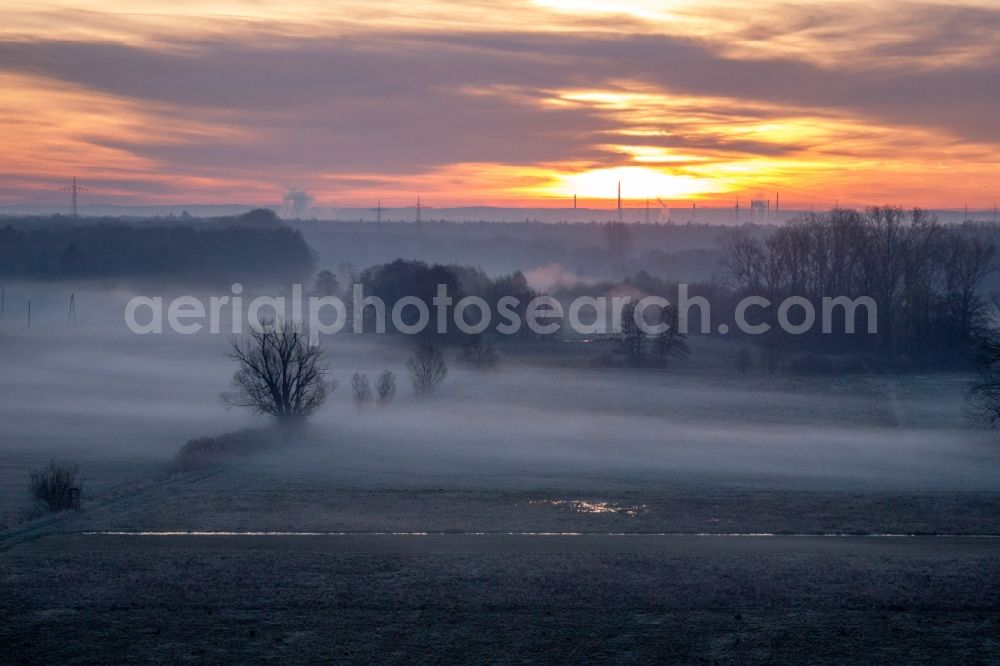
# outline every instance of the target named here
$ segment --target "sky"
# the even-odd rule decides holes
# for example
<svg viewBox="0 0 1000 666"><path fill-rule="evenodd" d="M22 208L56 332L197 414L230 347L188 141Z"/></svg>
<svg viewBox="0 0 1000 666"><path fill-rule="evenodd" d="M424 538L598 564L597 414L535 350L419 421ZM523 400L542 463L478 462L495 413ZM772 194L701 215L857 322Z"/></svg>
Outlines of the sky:
<svg viewBox="0 0 1000 666"><path fill-rule="evenodd" d="M451 2L436 0L154 0L106 1L0 0L0 204L57 203L73 175L86 187L83 203L168 205L224 203L323 206L409 205L419 194L426 205L567 206L577 194L581 206L613 207L619 180L627 205L658 198L675 207L690 202L721 206L780 191L783 207L890 204L936 208L991 209L1000 197L1000 1L918 2L886 0L799 2L712 0L491 0Z"/></svg>

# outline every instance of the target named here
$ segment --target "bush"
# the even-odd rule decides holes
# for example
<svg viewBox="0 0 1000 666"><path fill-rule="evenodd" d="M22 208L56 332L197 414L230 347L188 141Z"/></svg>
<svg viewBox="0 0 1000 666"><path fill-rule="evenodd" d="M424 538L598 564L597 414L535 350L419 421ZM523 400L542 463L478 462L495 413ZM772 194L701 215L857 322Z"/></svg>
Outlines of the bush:
<svg viewBox="0 0 1000 666"><path fill-rule="evenodd" d="M76 466L65 463L57 463L53 461L45 469L32 471L30 477L30 486L31 494L37 499L47 505L50 511L57 512L73 508L79 508L80 488L75 484L78 471Z"/></svg>
<svg viewBox="0 0 1000 666"><path fill-rule="evenodd" d="M260 451L273 445L276 440L274 431L269 429L245 429L217 436L197 438L187 441L176 455L173 466L173 472L183 472L215 465Z"/></svg>
<svg viewBox="0 0 1000 666"><path fill-rule="evenodd" d="M365 374L354 373L351 379L352 394L355 404L362 405L371 401L373 397L372 387L371 383Z"/></svg>
<svg viewBox="0 0 1000 666"><path fill-rule="evenodd" d="M380 374L375 383L375 390L379 404L385 405L391 402L394 398L396 390L396 379L395 374L387 370Z"/></svg>
<svg viewBox="0 0 1000 666"><path fill-rule="evenodd" d="M761 359L761 366L766 369L768 373L773 374L780 370L785 363L786 351L780 344L774 340L769 340L764 343L760 353Z"/></svg>
<svg viewBox="0 0 1000 666"><path fill-rule="evenodd" d="M495 369L499 363L499 356L493 347L482 340L481 336L477 335L470 339L468 343L464 345L458 357L458 361L462 364L470 368L481 371L486 371Z"/></svg>
<svg viewBox="0 0 1000 666"><path fill-rule="evenodd" d="M418 345L414 353L407 362L407 367L415 390L418 395L425 396L431 394L444 379L447 375L447 368L441 351L429 343L423 343Z"/></svg>

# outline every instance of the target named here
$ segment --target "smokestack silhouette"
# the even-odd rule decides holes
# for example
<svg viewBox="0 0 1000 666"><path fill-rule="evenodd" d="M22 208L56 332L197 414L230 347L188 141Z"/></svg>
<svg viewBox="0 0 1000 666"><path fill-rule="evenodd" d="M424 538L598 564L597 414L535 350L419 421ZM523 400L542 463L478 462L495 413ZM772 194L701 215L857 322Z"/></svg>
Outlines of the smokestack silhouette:
<svg viewBox="0 0 1000 666"><path fill-rule="evenodd" d="M619 179L617 189L617 200L618 222L622 222L622 214L621 191L621 182Z"/></svg>

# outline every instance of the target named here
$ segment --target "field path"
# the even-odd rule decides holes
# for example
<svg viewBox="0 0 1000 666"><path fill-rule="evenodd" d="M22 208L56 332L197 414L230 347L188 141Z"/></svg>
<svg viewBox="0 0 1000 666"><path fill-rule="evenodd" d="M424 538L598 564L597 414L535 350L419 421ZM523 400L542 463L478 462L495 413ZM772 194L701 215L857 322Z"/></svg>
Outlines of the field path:
<svg viewBox="0 0 1000 666"><path fill-rule="evenodd" d="M759 535L659 534L548 534L504 533L458 534L439 533L427 534L200 534L117 534L85 533L55 535L37 547L63 549L75 544L94 550L111 549L150 550L169 549L214 550L220 547L235 550L313 550L341 554L546 554L577 553L703 555L735 554L758 555L799 553L813 555L883 554L895 557L962 556L995 556L1000 545L1000 535L980 536L884 536Z"/></svg>

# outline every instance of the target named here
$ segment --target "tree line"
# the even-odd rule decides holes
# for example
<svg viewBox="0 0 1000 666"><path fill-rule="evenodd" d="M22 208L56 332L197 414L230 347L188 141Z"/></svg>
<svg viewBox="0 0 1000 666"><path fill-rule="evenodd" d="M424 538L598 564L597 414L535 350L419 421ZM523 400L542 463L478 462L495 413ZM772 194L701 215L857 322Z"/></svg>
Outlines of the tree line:
<svg viewBox="0 0 1000 666"><path fill-rule="evenodd" d="M765 238L734 231L722 239L721 277L740 296L757 295L776 303L790 296L806 297L819 311L823 297L871 297L877 305L877 333L867 336L866 310L859 307L860 319L855 322L857 334L844 334L843 321L834 320L833 334L786 335L773 326L764 344L831 350L865 352L887 359L907 360L924 365L945 365L970 360L978 335L986 324L987 302L982 292L985 278L994 270L995 247L980 224L943 225L925 211L886 206L861 210L841 209L799 216ZM775 307L766 315L773 317Z"/></svg>
<svg viewBox="0 0 1000 666"><path fill-rule="evenodd" d="M95 224L50 224L38 227L8 224L0 229L0 276L27 279L66 279L149 278L206 282L247 281L295 282L305 280L313 272L314 260L312 252L298 231L285 226L263 225L196 226L188 224L146 225L107 222Z"/></svg>

